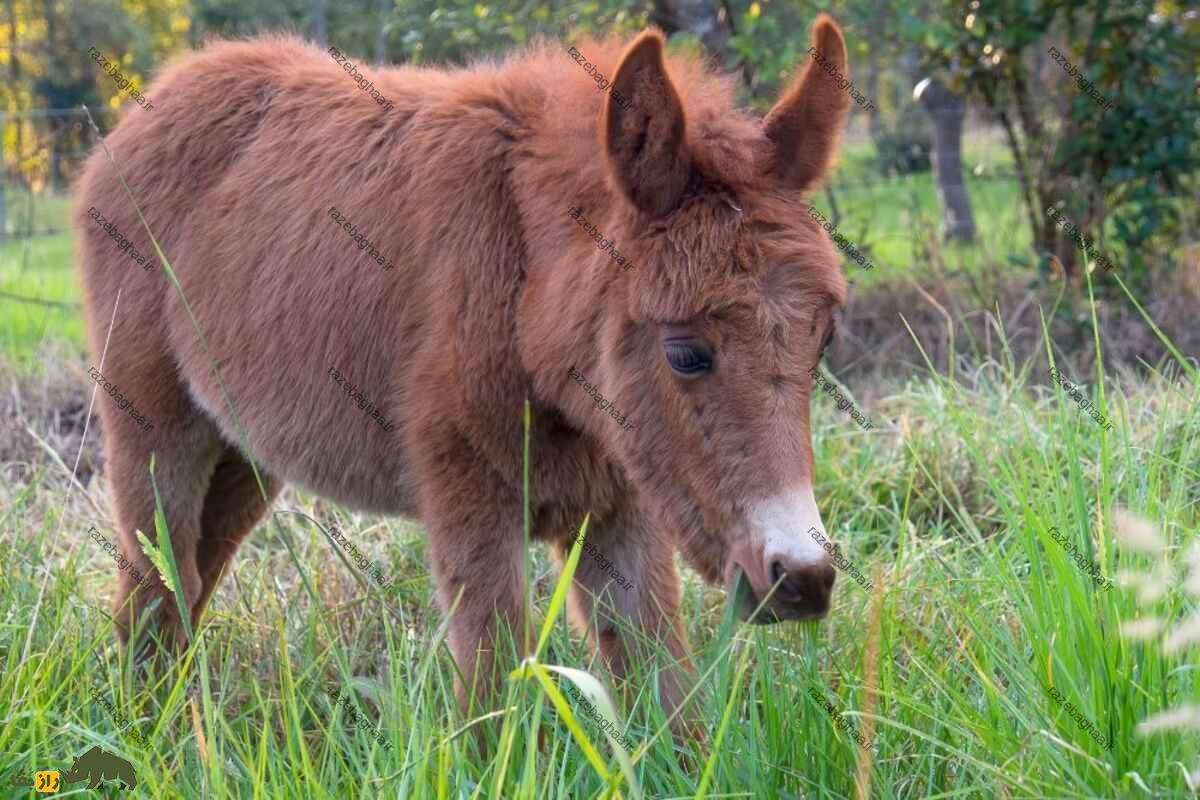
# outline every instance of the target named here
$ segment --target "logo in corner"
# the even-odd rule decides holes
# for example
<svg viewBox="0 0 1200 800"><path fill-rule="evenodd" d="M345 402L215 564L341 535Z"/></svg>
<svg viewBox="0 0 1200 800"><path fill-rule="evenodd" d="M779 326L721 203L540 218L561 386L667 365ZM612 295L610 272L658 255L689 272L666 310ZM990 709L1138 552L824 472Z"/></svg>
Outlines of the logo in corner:
<svg viewBox="0 0 1200 800"><path fill-rule="evenodd" d="M84 753L76 757L70 768L64 773L53 770L45 770L36 772L32 781L13 781L12 786L32 786L37 793L56 793L69 784L87 781L87 788L98 789L104 782L117 781L126 790L136 788L137 782L134 767L128 760L107 752L98 746L94 746Z"/></svg>

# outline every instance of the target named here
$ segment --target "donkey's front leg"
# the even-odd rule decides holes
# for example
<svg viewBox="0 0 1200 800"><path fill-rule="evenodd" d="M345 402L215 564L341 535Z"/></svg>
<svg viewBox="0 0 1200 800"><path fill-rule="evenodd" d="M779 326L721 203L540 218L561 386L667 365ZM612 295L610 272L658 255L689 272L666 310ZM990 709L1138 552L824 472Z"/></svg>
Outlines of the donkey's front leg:
<svg viewBox="0 0 1200 800"><path fill-rule="evenodd" d="M590 644L598 650L616 677L625 678L632 669L634 659L643 662L665 649L665 662L659 678L660 701L668 716L674 712L690 687L691 664L685 628L679 616L680 582L674 563L674 545L667 537L643 528L638 522L619 519L593 521L588 527L570 596L570 615L577 628L585 632ZM573 541L560 542L557 553L564 558Z"/></svg>
<svg viewBox="0 0 1200 800"><path fill-rule="evenodd" d="M456 683L456 695L464 713L472 709L488 711L495 702L495 689L529 649L524 636L525 615L524 550L519 499L513 490L498 480L494 472L472 452L443 462L454 467L428 480L423 488L423 516L427 527L431 567L437 584L440 607L450 616L449 645L462 679ZM515 648L515 660L507 659Z"/></svg>

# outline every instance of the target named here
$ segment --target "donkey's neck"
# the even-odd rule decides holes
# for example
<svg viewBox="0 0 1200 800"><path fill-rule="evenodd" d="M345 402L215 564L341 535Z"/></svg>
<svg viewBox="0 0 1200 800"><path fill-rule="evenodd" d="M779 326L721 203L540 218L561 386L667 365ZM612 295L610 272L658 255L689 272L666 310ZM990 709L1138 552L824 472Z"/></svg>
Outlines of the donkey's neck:
<svg viewBox="0 0 1200 800"><path fill-rule="evenodd" d="M524 138L510 143L510 187L517 212L524 257L524 271L516 319L519 355L537 397L572 417L569 411L569 367L591 375L604 345L604 325L621 317L620 295L626 278L618 262L590 237L590 228L605 236L617 228L614 215L627 212L626 203L609 184L606 161L598 133L605 98L572 57L551 47L535 54L502 80L507 98L523 98L513 104L522 108ZM616 242L610 250L620 251L622 243Z"/></svg>

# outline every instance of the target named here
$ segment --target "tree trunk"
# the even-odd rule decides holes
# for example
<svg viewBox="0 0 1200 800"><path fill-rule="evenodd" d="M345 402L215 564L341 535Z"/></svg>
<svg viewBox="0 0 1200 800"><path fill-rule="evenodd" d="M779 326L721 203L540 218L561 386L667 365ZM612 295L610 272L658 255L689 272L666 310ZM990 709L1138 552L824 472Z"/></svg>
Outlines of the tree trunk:
<svg viewBox="0 0 1200 800"><path fill-rule="evenodd" d="M386 63L387 49L386 51L387 37L386 27L393 5L393 0L379 0L380 18L376 41L376 48L375 61L376 65L381 66Z"/></svg>
<svg viewBox="0 0 1200 800"><path fill-rule="evenodd" d="M725 46L732 32L732 21L727 3L721 2L710 2L706 0L656 0L649 20L669 35L678 31L684 31L695 35L709 53L719 58L725 54Z"/></svg>
<svg viewBox="0 0 1200 800"><path fill-rule="evenodd" d="M866 95L870 103L867 109L869 136L879 152L880 142L885 131L879 105L873 101L879 97L880 75L881 70L879 52L883 46L881 28L882 15L876 14L872 16L867 28L868 49L867 64Z"/></svg>
<svg viewBox="0 0 1200 800"><path fill-rule="evenodd" d="M932 129L932 162L944 211L944 235L946 240L974 242L976 232L972 209L963 179L961 144L966 105L964 97L950 91L936 79L927 79L917 99L930 117Z"/></svg>
<svg viewBox="0 0 1200 800"><path fill-rule="evenodd" d="M327 46L327 37L326 0L312 0L312 28L314 41L323 49Z"/></svg>

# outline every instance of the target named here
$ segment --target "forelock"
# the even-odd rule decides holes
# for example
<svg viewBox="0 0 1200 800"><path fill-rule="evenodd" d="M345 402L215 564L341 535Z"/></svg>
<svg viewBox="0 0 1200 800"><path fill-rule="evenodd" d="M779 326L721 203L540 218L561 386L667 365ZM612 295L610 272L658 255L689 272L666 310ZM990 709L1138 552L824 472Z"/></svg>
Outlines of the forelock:
<svg viewBox="0 0 1200 800"><path fill-rule="evenodd" d="M743 212L731 204L728 194L718 190L698 193L691 196L665 221L647 231L649 268L634 281L639 305L646 317L659 320L684 319L704 311L712 311L747 300L754 293L756 284L766 265Z"/></svg>
<svg viewBox="0 0 1200 800"><path fill-rule="evenodd" d="M809 207L793 198L769 197L757 205L754 223L757 243L769 268L767 289L770 296L791 297L810 296L815 294L826 295L831 303L840 307L846 303L848 292L847 282L840 268L837 251L823 225L809 214Z"/></svg>

